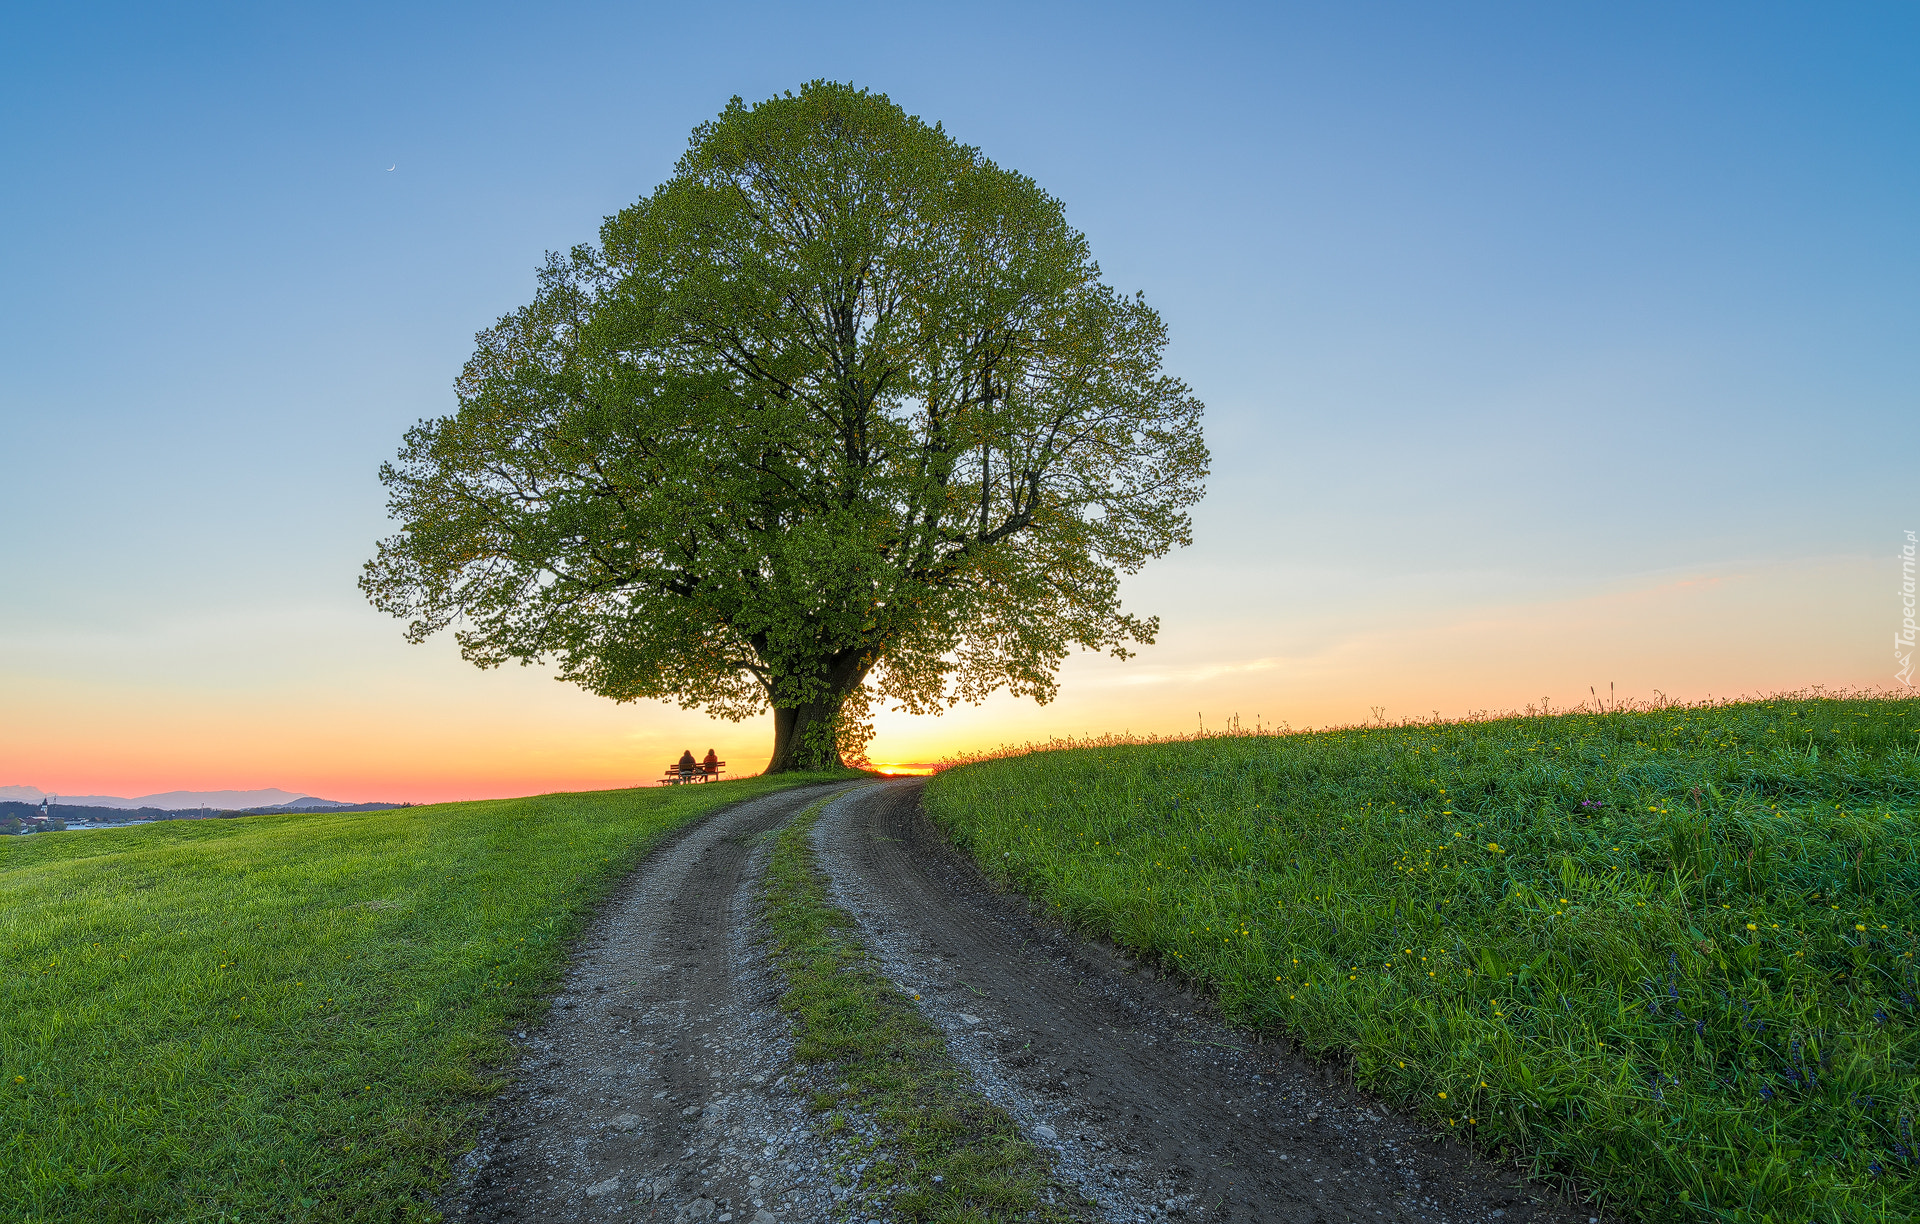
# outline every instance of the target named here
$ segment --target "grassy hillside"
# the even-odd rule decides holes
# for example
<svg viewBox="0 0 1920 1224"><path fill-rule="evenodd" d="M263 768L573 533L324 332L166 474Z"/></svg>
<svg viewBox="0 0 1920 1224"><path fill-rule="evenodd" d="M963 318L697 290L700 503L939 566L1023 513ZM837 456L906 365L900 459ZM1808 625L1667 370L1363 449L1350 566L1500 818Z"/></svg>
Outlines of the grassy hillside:
<svg viewBox="0 0 1920 1224"><path fill-rule="evenodd" d="M1063 914L1211 984L1230 1016L1351 1056L1361 1084L1481 1143L1510 1144L1643 1218L1685 1220L1887 1220L1920 1215L1913 1131L1920 1104L1915 928L1920 926L1920 701L1785 699L1765 702L1043 752L955 767L929 785L930 811L976 857Z"/></svg>
<svg viewBox="0 0 1920 1224"><path fill-rule="evenodd" d="M0 839L0 1218L26 1220L417 1219L491 1091L510 1028L531 1018L563 966L566 944L589 908L661 835L720 805L809 780L792 775L714 784L441 805L370 814L269 816Z"/></svg>

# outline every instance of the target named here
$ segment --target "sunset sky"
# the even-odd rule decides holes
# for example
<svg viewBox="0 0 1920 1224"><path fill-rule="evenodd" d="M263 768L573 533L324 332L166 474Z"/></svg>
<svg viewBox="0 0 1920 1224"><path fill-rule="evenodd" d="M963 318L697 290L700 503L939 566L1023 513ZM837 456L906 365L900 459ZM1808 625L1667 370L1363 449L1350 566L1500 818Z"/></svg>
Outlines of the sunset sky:
<svg viewBox="0 0 1920 1224"><path fill-rule="evenodd" d="M633 785L690 747L756 773L771 750L770 719L735 725L663 705L615 706L530 669L474 670L447 639L413 647L353 586L387 520L376 470L415 419L446 413L475 332L529 298L542 252L593 239L600 220L665 179L692 129L739 94L750 102L821 76L877 89L1059 197L1117 288L1143 291L1170 326L1169 366L1206 402L1214 471L1190 547L1128 581L1130 606L1162 617L1161 641L1130 662L1074 658L1054 706L1001 698L936 719L883 715L873 758L904 763L1064 734L1178 732L1239 718L1297 727L1575 702L1612 684L1621 698L1731 696L1812 686L1893 689L1898 547L1920 521L1920 6L1884 5L352 5L45 6L9 12L0 51L0 450L9 478L0 509L0 782L80 795L273 786L345 800L428 800Z"/></svg>

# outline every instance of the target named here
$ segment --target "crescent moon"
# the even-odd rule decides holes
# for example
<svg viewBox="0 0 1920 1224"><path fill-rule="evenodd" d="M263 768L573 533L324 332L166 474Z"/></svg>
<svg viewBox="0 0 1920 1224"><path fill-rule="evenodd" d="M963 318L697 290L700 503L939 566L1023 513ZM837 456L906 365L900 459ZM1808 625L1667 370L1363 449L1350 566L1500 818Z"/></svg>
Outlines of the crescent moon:
<svg viewBox="0 0 1920 1224"><path fill-rule="evenodd" d="M397 163L394 165L389 167L389 172L391 172L397 168Z"/></svg>

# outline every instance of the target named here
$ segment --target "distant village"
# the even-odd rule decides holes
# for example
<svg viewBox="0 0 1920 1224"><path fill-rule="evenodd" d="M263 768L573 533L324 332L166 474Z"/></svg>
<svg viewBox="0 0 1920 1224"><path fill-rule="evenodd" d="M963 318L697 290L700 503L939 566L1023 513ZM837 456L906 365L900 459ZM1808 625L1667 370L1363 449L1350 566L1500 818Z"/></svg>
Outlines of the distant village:
<svg viewBox="0 0 1920 1224"><path fill-rule="evenodd" d="M271 814L330 814L389 810L412 805L391 803L284 805L233 810L206 807L185 809L127 808L59 804L56 796L46 796L36 803L0 800L0 835L18 835L134 825L164 821L214 819Z"/></svg>

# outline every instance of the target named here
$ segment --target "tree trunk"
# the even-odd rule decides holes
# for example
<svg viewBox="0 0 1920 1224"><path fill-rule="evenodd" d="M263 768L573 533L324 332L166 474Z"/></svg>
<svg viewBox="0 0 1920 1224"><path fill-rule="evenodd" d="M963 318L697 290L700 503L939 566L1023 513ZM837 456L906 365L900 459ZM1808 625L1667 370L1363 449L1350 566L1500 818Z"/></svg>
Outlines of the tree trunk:
<svg viewBox="0 0 1920 1224"><path fill-rule="evenodd" d="M836 735L839 706L838 702L809 704L775 709L775 747L766 773L830 771L843 768Z"/></svg>
<svg viewBox="0 0 1920 1224"><path fill-rule="evenodd" d="M863 683L871 665L870 656L851 651L844 651L822 660L802 676L774 682L775 748L766 773L839 770L845 767L839 748L840 719L848 697ZM789 704L781 704L780 693L786 692ZM793 700L805 696L816 700Z"/></svg>

